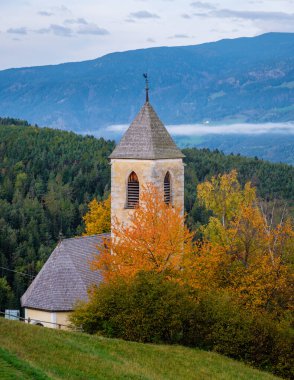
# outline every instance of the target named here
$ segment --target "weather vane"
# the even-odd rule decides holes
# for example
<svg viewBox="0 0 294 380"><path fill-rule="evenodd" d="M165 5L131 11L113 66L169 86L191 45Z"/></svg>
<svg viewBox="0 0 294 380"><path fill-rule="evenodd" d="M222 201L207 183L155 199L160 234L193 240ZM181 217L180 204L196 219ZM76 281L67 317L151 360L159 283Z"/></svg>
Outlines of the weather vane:
<svg viewBox="0 0 294 380"><path fill-rule="evenodd" d="M143 77L145 78L146 86L146 102L149 102L149 86L148 79L148 75L147 73L143 73Z"/></svg>

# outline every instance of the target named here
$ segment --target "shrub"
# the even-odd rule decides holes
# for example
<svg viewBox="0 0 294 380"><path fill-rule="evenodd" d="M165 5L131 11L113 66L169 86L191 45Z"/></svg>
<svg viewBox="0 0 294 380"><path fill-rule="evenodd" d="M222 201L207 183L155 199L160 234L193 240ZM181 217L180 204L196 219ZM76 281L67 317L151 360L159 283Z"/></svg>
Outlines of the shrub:
<svg viewBox="0 0 294 380"><path fill-rule="evenodd" d="M259 314L251 312L245 309L236 301L232 295L224 292L218 292L216 293L207 293L199 295L197 305L193 309L189 327L184 337L183 344L202 348L215 351L230 357L247 362L262 369L268 370L285 377L292 378L294 365L293 358L293 331L287 324L283 325L274 320L267 314Z"/></svg>
<svg viewBox="0 0 294 380"><path fill-rule="evenodd" d="M155 342L178 343L182 341L184 332L184 327L187 322L191 301L189 297L190 293L189 289L171 281L166 281L165 275L151 272L140 272L131 283L128 282L122 278L107 284L102 284L97 288L92 289L90 293L90 302L87 304L79 304L71 319L74 324L83 327L84 331L91 333L98 332L109 337L114 337L141 342Z"/></svg>

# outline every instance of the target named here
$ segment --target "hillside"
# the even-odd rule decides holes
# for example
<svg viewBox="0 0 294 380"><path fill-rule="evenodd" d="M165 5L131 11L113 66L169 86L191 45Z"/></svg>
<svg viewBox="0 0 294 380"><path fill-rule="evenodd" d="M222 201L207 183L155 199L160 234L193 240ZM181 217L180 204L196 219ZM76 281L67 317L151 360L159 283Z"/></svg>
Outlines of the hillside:
<svg viewBox="0 0 294 380"><path fill-rule="evenodd" d="M32 123L76 131L98 131L102 136L108 124L128 123L133 119L144 98L144 84L141 73L148 71L151 82L152 102L165 124L181 124L208 121L221 121L281 122L294 120L294 60L292 52L294 51L294 33L271 33L252 38L241 38L191 46L151 48L110 54L94 60L75 63L67 63L59 65L4 70L0 72L0 116L9 116L25 118Z"/></svg>
<svg viewBox="0 0 294 380"><path fill-rule="evenodd" d="M244 156L255 157L277 163L282 162L290 165L294 165L294 134L286 133L263 133L254 135L244 134L240 135L236 134L210 135L191 137L176 137L176 141L181 148L187 147L208 148L212 150L218 149L226 154L239 154Z"/></svg>
<svg viewBox="0 0 294 380"><path fill-rule="evenodd" d="M19 305L19 297L23 294L31 280L41 268L58 240L63 237L74 236L81 233L82 216L86 211L88 202L95 196L100 198L110 190L110 168L107 158L113 149L113 142L87 137L78 136L72 133L34 127L13 125L7 126L0 125L0 266L10 270L0 268L0 278L5 276L13 290L12 294L1 300L1 291L0 296L1 311L8 305L14 307ZM11 272L16 270L26 275ZM22 121L12 121L17 124Z"/></svg>
<svg viewBox="0 0 294 380"><path fill-rule="evenodd" d="M38 380L53 379L104 379L127 379L166 380L171 379L204 380L208 379L245 380L273 380L278 378L270 374L258 371L238 362L217 354L178 346L169 346L134 343L77 333L46 329L35 326L31 326L18 322L6 321L0 318L0 376L2 380L15 379L34 379Z"/></svg>
<svg viewBox="0 0 294 380"><path fill-rule="evenodd" d="M83 230L82 217L86 211L88 202L95 197L101 198L110 192L110 167L107 159L114 147L113 142L88 136L84 137L68 132L29 126L24 121L10 119L10 123L19 125L1 125L0 119L0 267L21 272L16 273L0 268L0 277L6 277L13 293L0 298L1 308L18 306L20 297L28 286L33 276L37 274L59 239L63 237L70 237L81 234ZM216 174L226 172L234 168L238 169L241 182L251 180L257 187L259 196L270 199L279 199L282 203L286 201L291 207L294 199L294 168L283 164L271 164L265 161L230 155L207 150L185 149L185 206L189 216L189 222L191 226L207 222L207 216L197 204L196 195L196 184Z"/></svg>

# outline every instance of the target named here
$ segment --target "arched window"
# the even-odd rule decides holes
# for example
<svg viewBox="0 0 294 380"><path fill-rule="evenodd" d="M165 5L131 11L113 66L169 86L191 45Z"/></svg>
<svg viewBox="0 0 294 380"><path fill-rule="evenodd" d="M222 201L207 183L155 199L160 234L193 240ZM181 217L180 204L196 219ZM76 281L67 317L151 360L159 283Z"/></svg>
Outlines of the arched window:
<svg viewBox="0 0 294 380"><path fill-rule="evenodd" d="M135 172L134 171L129 175L128 179L127 190L127 208L134 208L138 206L139 202L139 181L137 176Z"/></svg>
<svg viewBox="0 0 294 380"><path fill-rule="evenodd" d="M171 202L171 177L169 172L167 172L164 179L164 201L168 206Z"/></svg>

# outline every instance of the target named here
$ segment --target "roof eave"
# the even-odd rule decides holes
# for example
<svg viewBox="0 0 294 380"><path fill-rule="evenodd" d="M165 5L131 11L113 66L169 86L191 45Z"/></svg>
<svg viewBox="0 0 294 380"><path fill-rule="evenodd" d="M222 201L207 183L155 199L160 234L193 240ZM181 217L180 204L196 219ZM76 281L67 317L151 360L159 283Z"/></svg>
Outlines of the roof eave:
<svg viewBox="0 0 294 380"><path fill-rule="evenodd" d="M45 308L40 308L32 306L26 305L22 305L23 308L33 310L41 311L46 312L51 312L49 313L56 312L71 312L75 309L73 307L71 308L66 309L62 308L51 308L53 309Z"/></svg>
<svg viewBox="0 0 294 380"><path fill-rule="evenodd" d="M159 156L152 157L148 156L140 156L122 155L124 156L116 155L112 155L112 153L109 157L110 160L115 159L130 160L128 159L143 160L152 160L171 159L182 159L186 157L184 154L180 153L178 155L170 156L167 155Z"/></svg>

